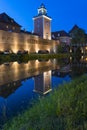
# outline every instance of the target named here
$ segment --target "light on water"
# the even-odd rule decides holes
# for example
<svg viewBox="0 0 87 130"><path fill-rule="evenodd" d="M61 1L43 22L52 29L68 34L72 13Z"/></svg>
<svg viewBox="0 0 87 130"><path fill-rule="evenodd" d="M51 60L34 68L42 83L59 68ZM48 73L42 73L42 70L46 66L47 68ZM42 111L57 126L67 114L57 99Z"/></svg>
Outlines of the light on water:
<svg viewBox="0 0 87 130"><path fill-rule="evenodd" d="M71 63L71 58L67 59L63 59L61 63L61 60L60 62L56 59L45 61L41 60L43 61L36 60L36 61L33 60L26 63L11 62L5 63L0 65L0 125L1 125L9 119L18 114L22 112L28 108L26 107L32 107L33 100L37 100L40 95L44 96L48 93L53 92L51 91L55 89L53 88L57 88L59 84L62 84L66 82L70 82L73 78L80 74L86 73L87 68L86 63L82 61L81 59L79 63L74 59L72 57L72 61ZM80 64L82 65L82 67L77 65ZM84 63L84 67L83 65Z"/></svg>

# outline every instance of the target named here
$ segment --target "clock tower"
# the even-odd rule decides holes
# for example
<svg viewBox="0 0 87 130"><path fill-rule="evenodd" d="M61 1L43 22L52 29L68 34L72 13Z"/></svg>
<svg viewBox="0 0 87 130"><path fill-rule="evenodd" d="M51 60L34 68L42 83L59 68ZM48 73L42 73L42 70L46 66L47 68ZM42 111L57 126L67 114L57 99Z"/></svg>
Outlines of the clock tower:
<svg viewBox="0 0 87 130"><path fill-rule="evenodd" d="M51 40L51 20L52 20L47 14L47 9L46 9L44 4L40 4L42 5L38 8L38 15L34 17L33 16L34 24L34 33L38 34L38 35L44 39L48 39Z"/></svg>

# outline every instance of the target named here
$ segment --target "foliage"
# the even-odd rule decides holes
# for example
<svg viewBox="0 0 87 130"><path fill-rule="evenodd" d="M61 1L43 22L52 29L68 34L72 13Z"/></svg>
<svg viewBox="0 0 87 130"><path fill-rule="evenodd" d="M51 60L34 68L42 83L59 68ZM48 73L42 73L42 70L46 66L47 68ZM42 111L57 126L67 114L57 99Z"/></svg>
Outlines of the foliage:
<svg viewBox="0 0 87 130"><path fill-rule="evenodd" d="M10 54L8 55L0 55L0 63L7 62L11 62L15 61L26 62L30 60L42 59L46 59L57 58L63 58L69 56L68 54L19 54L21 55L14 54Z"/></svg>
<svg viewBox="0 0 87 130"><path fill-rule="evenodd" d="M57 53L64 53L62 54L66 53L69 53L70 47L71 46L67 45L65 44L67 43L61 42L59 46L58 44L57 51Z"/></svg>
<svg viewBox="0 0 87 130"><path fill-rule="evenodd" d="M62 53L63 52L63 48L62 45L59 45L57 51L58 53Z"/></svg>
<svg viewBox="0 0 87 130"><path fill-rule="evenodd" d="M76 43L74 44L81 43L85 43L86 39L85 38L85 31L83 29L79 28L73 32L72 39L71 43Z"/></svg>
<svg viewBox="0 0 87 130"><path fill-rule="evenodd" d="M11 121L10 121L4 126L3 130L86 130L87 128L87 75L85 75L78 78L67 84L65 84L62 86L60 86L52 92L49 96L40 98L38 102L30 109L26 110L23 114L16 117Z"/></svg>

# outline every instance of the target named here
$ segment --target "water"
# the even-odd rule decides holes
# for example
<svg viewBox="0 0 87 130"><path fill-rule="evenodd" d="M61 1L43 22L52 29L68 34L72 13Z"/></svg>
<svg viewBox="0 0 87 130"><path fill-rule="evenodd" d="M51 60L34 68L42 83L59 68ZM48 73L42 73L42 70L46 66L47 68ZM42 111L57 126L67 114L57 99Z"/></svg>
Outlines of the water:
<svg viewBox="0 0 87 130"><path fill-rule="evenodd" d="M45 61L37 61L39 60L34 61L30 61L26 63L21 63L15 62L5 63L0 65L0 125L1 125L7 121L7 120L20 113L27 109L27 107L32 107L33 102L41 96L44 96L49 93L54 89L60 84L62 84L66 82L70 82L73 78L77 76L87 72L87 67L86 62L80 60L80 62L79 63L74 61L74 59L72 63L70 60L63 59L62 62L55 59L51 60Z"/></svg>

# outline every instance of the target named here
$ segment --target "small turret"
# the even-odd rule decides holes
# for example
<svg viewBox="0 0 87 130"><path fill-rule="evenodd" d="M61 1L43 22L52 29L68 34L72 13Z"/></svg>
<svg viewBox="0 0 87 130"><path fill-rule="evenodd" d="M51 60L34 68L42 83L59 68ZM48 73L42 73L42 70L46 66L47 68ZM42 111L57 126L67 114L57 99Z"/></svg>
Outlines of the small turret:
<svg viewBox="0 0 87 130"><path fill-rule="evenodd" d="M47 11L44 4L42 3L40 7L38 9L38 15L47 15Z"/></svg>

